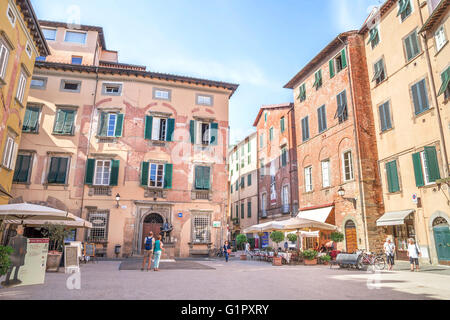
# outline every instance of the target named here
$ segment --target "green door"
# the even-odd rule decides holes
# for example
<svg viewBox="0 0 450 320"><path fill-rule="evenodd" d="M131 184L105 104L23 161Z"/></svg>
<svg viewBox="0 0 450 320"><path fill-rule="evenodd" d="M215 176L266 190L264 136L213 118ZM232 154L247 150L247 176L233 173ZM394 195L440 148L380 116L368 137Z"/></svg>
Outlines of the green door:
<svg viewBox="0 0 450 320"><path fill-rule="evenodd" d="M448 226L444 225L445 226L437 226L433 228L434 237L435 239L435 243L439 262L440 261L450 261L450 229Z"/></svg>

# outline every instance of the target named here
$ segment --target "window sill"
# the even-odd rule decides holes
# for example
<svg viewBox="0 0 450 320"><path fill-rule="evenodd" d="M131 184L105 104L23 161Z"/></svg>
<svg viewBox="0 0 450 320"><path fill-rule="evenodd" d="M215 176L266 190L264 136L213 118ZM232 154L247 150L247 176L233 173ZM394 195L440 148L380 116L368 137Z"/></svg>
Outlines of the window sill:
<svg viewBox="0 0 450 320"><path fill-rule="evenodd" d="M404 194L403 193L401 189L400 191L393 192L389 192L385 194L388 196L391 196Z"/></svg>
<svg viewBox="0 0 450 320"><path fill-rule="evenodd" d="M17 104L20 104L18 105L22 108L24 108L24 106L22 102L16 97L15 96L15 100Z"/></svg>
<svg viewBox="0 0 450 320"><path fill-rule="evenodd" d="M27 181L28 182L18 182L14 181L11 183L18 185L23 185L27 186L31 185L31 182Z"/></svg>
<svg viewBox="0 0 450 320"><path fill-rule="evenodd" d="M310 191L301 193L305 195L312 194L314 193L314 190Z"/></svg>
<svg viewBox="0 0 450 320"><path fill-rule="evenodd" d="M64 187L64 189L68 188L69 186L69 184L65 184L53 183L44 183L43 185L45 189L48 189L48 187Z"/></svg>
<svg viewBox="0 0 450 320"><path fill-rule="evenodd" d="M413 120L414 118L414 120L423 116L433 111L434 109L434 107L432 107L428 109L421 112L421 113L417 114L414 112Z"/></svg>
<svg viewBox="0 0 450 320"><path fill-rule="evenodd" d="M381 82L377 83L376 82L375 80L375 86L372 88L374 89L378 88L380 86L386 82L387 82L387 81L389 78L387 75Z"/></svg>
<svg viewBox="0 0 450 320"><path fill-rule="evenodd" d="M406 61L406 62L404 66L403 66L404 68L408 66L408 65L412 63L416 60L425 53L424 52L423 50L422 52L421 52L417 55L414 57L410 59L412 60Z"/></svg>
<svg viewBox="0 0 450 320"><path fill-rule="evenodd" d="M22 131L23 134L31 134L38 135L39 133L37 130L36 132L30 131Z"/></svg>
<svg viewBox="0 0 450 320"><path fill-rule="evenodd" d="M2 79L4 78L0 78L0 87L6 85L6 84L5 80Z"/></svg>
<svg viewBox="0 0 450 320"><path fill-rule="evenodd" d="M385 131L380 131L380 135L383 135L388 133L394 130L395 127L392 127L392 128L384 130Z"/></svg>
<svg viewBox="0 0 450 320"><path fill-rule="evenodd" d="M73 134L68 134L56 133L52 133L52 135L59 136L68 136L66 137L72 136L76 136Z"/></svg>
<svg viewBox="0 0 450 320"><path fill-rule="evenodd" d="M0 164L0 168L2 168L7 171L10 172L14 170L7 167L2 164L1 166Z"/></svg>

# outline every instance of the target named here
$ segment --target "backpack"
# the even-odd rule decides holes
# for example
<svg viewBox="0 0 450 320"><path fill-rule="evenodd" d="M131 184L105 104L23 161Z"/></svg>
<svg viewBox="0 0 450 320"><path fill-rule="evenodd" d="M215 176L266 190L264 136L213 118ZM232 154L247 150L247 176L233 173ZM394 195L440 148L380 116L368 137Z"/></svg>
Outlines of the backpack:
<svg viewBox="0 0 450 320"><path fill-rule="evenodd" d="M153 237L146 237L145 246L145 250L152 250Z"/></svg>

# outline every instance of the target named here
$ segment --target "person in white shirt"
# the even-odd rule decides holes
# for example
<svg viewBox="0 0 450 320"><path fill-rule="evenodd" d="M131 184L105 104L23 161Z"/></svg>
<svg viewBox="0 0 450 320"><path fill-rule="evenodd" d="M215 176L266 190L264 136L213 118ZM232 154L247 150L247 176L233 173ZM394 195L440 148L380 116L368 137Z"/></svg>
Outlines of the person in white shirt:
<svg viewBox="0 0 450 320"><path fill-rule="evenodd" d="M386 241L384 244L384 249L387 259L388 267L389 265L388 270L393 270L393 265L395 264L394 259L395 247L394 243L392 243L390 238L389 236L386 240Z"/></svg>
<svg viewBox="0 0 450 320"><path fill-rule="evenodd" d="M408 241L408 255L410 260L411 270L413 273L414 269L414 264L416 267L416 271L419 271L419 259L418 259L421 254L419 249L417 245L411 237Z"/></svg>
<svg viewBox="0 0 450 320"><path fill-rule="evenodd" d="M250 252L251 248L250 250L250 244L248 241L245 245L245 253L246 255L250 255L251 254Z"/></svg>

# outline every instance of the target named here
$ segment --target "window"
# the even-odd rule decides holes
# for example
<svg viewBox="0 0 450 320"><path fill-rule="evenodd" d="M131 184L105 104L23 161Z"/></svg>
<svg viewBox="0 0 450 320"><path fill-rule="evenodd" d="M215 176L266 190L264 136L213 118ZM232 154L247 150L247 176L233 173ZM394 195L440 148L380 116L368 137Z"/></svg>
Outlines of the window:
<svg viewBox="0 0 450 320"><path fill-rule="evenodd" d="M68 168L69 158L65 157L52 157L50 161L50 163L48 175L47 180L48 184L64 184L66 183L66 179Z"/></svg>
<svg viewBox="0 0 450 320"><path fill-rule="evenodd" d="M6 69L8 64L9 54L10 53L9 49L4 42L0 39L0 79L4 79L6 74Z"/></svg>
<svg viewBox="0 0 450 320"><path fill-rule="evenodd" d="M12 170L14 169L16 156L18 147L17 143L16 143L14 138L10 136L7 136L3 153L2 165L6 168Z"/></svg>
<svg viewBox="0 0 450 320"><path fill-rule="evenodd" d="M241 161L241 168L244 168L245 166L245 158L242 158Z"/></svg>
<svg viewBox="0 0 450 320"><path fill-rule="evenodd" d="M250 173L247 177L247 185L250 186L251 186L252 182L252 176Z"/></svg>
<svg viewBox="0 0 450 320"><path fill-rule="evenodd" d="M309 133L309 121L308 116L302 119L302 141L304 142L308 140L310 138Z"/></svg>
<svg viewBox="0 0 450 320"><path fill-rule="evenodd" d="M211 227L210 216L208 215L194 215L193 220L193 231L192 235L194 244L195 243L209 243L211 239Z"/></svg>
<svg viewBox="0 0 450 320"><path fill-rule="evenodd" d="M27 77L24 72L21 72L19 80L18 85L16 96L17 99L22 105L23 101L26 88L27 78Z"/></svg>
<svg viewBox="0 0 450 320"><path fill-rule="evenodd" d="M387 162L385 166L386 170L386 174L388 187L388 192L390 193L394 193L400 191L399 178L398 179L397 160L393 160L395 161Z"/></svg>
<svg viewBox="0 0 450 320"><path fill-rule="evenodd" d="M420 50L420 46L418 41L417 32L416 30L410 34L403 40L406 54L407 61L409 61L416 57L421 51Z"/></svg>
<svg viewBox="0 0 450 320"><path fill-rule="evenodd" d="M209 123L200 123L200 126L199 126L201 134L201 144L205 145L209 145L210 141L209 134Z"/></svg>
<svg viewBox="0 0 450 320"><path fill-rule="evenodd" d="M372 80L373 81L375 81L377 85L383 81L385 80L386 76L384 66L384 61L385 60L381 59L379 61L374 64L374 76Z"/></svg>
<svg viewBox="0 0 450 320"><path fill-rule="evenodd" d="M288 155L286 147L285 149L284 147L281 151L281 166L284 167L287 165L288 159Z"/></svg>
<svg viewBox="0 0 450 320"><path fill-rule="evenodd" d="M268 116L266 111L264 114L265 123L266 121L267 123L267 116Z"/></svg>
<svg viewBox="0 0 450 320"><path fill-rule="evenodd" d="M15 169L13 178L13 182L20 183L25 183L29 181L29 178L31 170L31 164L32 156L30 155L25 155L19 154L16 161Z"/></svg>
<svg viewBox="0 0 450 320"><path fill-rule="evenodd" d="M141 186L145 187L171 189L172 187L172 181L173 165L168 163L162 164L147 162L143 162L141 169Z"/></svg>
<svg viewBox="0 0 450 320"><path fill-rule="evenodd" d="M170 101L171 99L171 90L162 89L154 88L153 88L153 99L166 100Z"/></svg>
<svg viewBox="0 0 450 320"><path fill-rule="evenodd" d="M260 148L262 149L264 146L264 134L263 132L260 136Z"/></svg>
<svg viewBox="0 0 450 320"><path fill-rule="evenodd" d="M33 57L32 56L32 49L28 41L26 44L25 50L29 58Z"/></svg>
<svg viewBox="0 0 450 320"><path fill-rule="evenodd" d="M335 117L339 119L339 123L341 123L345 122L348 118L348 112L347 103L346 92L345 90L337 96L337 104L338 106L337 111Z"/></svg>
<svg viewBox="0 0 450 320"><path fill-rule="evenodd" d="M81 86L81 81L75 81L65 80L61 80L61 88L60 86L61 91L72 92L80 92Z"/></svg>
<svg viewBox="0 0 450 320"><path fill-rule="evenodd" d="M262 217L266 217L267 215L267 211L266 213L267 207L267 193L263 193L261 196L261 203Z"/></svg>
<svg viewBox="0 0 450 320"><path fill-rule="evenodd" d="M105 95L112 95L117 96L121 95L122 91L122 84L110 83L103 83L102 88L102 94Z"/></svg>
<svg viewBox="0 0 450 320"><path fill-rule="evenodd" d="M441 50L443 46L447 43L446 35L445 34L444 25L443 25L439 27L435 33L436 49L437 52Z"/></svg>
<svg viewBox="0 0 450 320"><path fill-rule="evenodd" d="M153 117L152 137L153 140L166 141L167 129L167 119Z"/></svg>
<svg viewBox="0 0 450 320"><path fill-rule="evenodd" d="M245 215L245 211L244 213L245 208L245 204L243 201L241 204L241 219L244 219Z"/></svg>
<svg viewBox="0 0 450 320"><path fill-rule="evenodd" d="M212 106L213 104L213 97L209 95L197 95L196 98L196 103L199 105Z"/></svg>
<svg viewBox="0 0 450 320"><path fill-rule="evenodd" d="M367 44L371 44L372 49L374 49L376 47L379 42L380 38L379 39L379 34L378 27L373 27L369 32L369 39Z"/></svg>
<svg viewBox="0 0 450 320"><path fill-rule="evenodd" d="M385 103L379 106L380 126L382 132L392 129L391 116L390 107L390 103L388 102Z"/></svg>
<svg viewBox="0 0 450 320"><path fill-rule="evenodd" d="M94 185L103 186L108 186L110 185L111 165L111 160L96 160L95 172L94 177L95 175Z"/></svg>
<svg viewBox="0 0 450 320"><path fill-rule="evenodd" d="M305 189L305 192L311 192L313 187L312 184L312 168L311 166L304 169Z"/></svg>
<svg viewBox="0 0 450 320"><path fill-rule="evenodd" d="M319 134L327 129L326 108L325 105L324 105L317 109L318 117L318 122Z"/></svg>
<svg viewBox="0 0 450 320"><path fill-rule="evenodd" d="M281 195L282 197L282 213L289 213L289 187L288 185L284 185L282 189Z"/></svg>
<svg viewBox="0 0 450 320"><path fill-rule="evenodd" d="M149 186L151 187L162 188L164 187L164 165L162 164L150 164L149 182Z"/></svg>
<svg viewBox="0 0 450 320"><path fill-rule="evenodd" d="M87 241L93 242L100 241L104 241L108 239L108 231L109 211L92 211L94 212L89 212L88 221L92 223L92 228L88 229L87 236Z"/></svg>
<svg viewBox="0 0 450 320"><path fill-rule="evenodd" d="M14 12L13 11L12 6L11 8L9 4L8 3L7 13L7 17L8 19L14 28L16 20L16 16Z"/></svg>
<svg viewBox="0 0 450 320"><path fill-rule="evenodd" d="M273 141L274 135L274 129L272 126L269 130L269 140L272 141Z"/></svg>
<svg viewBox="0 0 450 320"><path fill-rule="evenodd" d="M159 141L172 141L175 124L175 119L162 118L158 117L146 116L145 125L145 139Z"/></svg>
<svg viewBox="0 0 450 320"><path fill-rule="evenodd" d="M47 78L33 77L31 81L30 86L33 89L40 89L42 90L46 88L47 80Z"/></svg>
<svg viewBox="0 0 450 320"><path fill-rule="evenodd" d="M446 100L450 98L450 67L449 67L441 74L442 84L439 91L438 96L444 94L444 99Z"/></svg>
<svg viewBox="0 0 450 320"><path fill-rule="evenodd" d="M352 180L353 180L354 176L353 174L353 170L352 155L351 151L346 151L348 152L344 152L343 157L343 172L344 182L346 182Z"/></svg>
<svg viewBox="0 0 450 320"><path fill-rule="evenodd" d="M122 135L123 127L124 115L119 113L109 113L103 112L100 115L99 137L121 137Z"/></svg>
<svg viewBox="0 0 450 320"><path fill-rule="evenodd" d="M320 70L315 73L315 81L313 85L316 89L317 91L322 85L322 74L321 70Z"/></svg>
<svg viewBox="0 0 450 320"><path fill-rule="evenodd" d="M52 41L56 40L56 34L57 30L55 29L42 28L42 31L46 40L50 40Z"/></svg>
<svg viewBox="0 0 450 320"><path fill-rule="evenodd" d="M305 100L306 100L306 85L305 83L303 84L299 87L299 93L298 100L299 98L300 102L303 102Z"/></svg>
<svg viewBox="0 0 450 320"><path fill-rule="evenodd" d="M330 160L325 160L321 162L322 174L322 184L323 188L326 188L331 186L330 181Z"/></svg>
<svg viewBox="0 0 450 320"><path fill-rule="evenodd" d="M247 217L250 218L251 218L252 214L252 205L251 201L248 201L247 204Z"/></svg>
<svg viewBox="0 0 450 320"><path fill-rule="evenodd" d="M264 159L260 159L260 175L261 177L264 176L264 170L265 168Z"/></svg>
<svg viewBox="0 0 450 320"><path fill-rule="evenodd" d="M230 187L230 192L232 195L233 191L233 184L231 184Z"/></svg>
<svg viewBox="0 0 450 320"><path fill-rule="evenodd" d="M236 218L239 219L239 204L237 204L235 205L236 211Z"/></svg>
<svg viewBox="0 0 450 320"><path fill-rule="evenodd" d="M40 108L38 107L30 107L29 105L26 109L25 116L23 121L22 132L31 133L36 133L38 132L39 122Z"/></svg>
<svg viewBox="0 0 450 320"><path fill-rule="evenodd" d="M345 47L335 58L330 60L329 63L330 74L330 78L334 78L335 72L338 73L347 67L347 63Z"/></svg>
<svg viewBox="0 0 450 320"><path fill-rule="evenodd" d="M416 184L417 187L420 187L431 184L440 179L440 175L439 166L436 149L433 145L432 147L425 147L423 151L416 153L412 155Z"/></svg>
<svg viewBox="0 0 450 320"><path fill-rule="evenodd" d="M245 178L243 177L241 177L241 184L240 182L241 189L244 189L245 187Z"/></svg>
<svg viewBox="0 0 450 320"><path fill-rule="evenodd" d="M200 190L209 190L211 186L210 179L211 171L210 167L206 166L196 166L195 169L195 189Z"/></svg>
<svg viewBox="0 0 450 320"><path fill-rule="evenodd" d="M248 163L250 166L251 162L251 155L248 155Z"/></svg>
<svg viewBox="0 0 450 320"><path fill-rule="evenodd" d="M190 126L191 144L199 144L204 146L213 145L218 145L218 136L219 130L218 123L210 122L196 121L198 120L190 120Z"/></svg>
<svg viewBox="0 0 450 320"><path fill-rule="evenodd" d="M411 87L411 91L413 100L415 115L418 115L429 109L429 105L428 100L426 84L425 79L423 79Z"/></svg>
<svg viewBox="0 0 450 320"><path fill-rule="evenodd" d="M79 56L72 56L71 63L77 65L81 65L83 60L83 57Z"/></svg>
<svg viewBox="0 0 450 320"><path fill-rule="evenodd" d="M85 32L66 31L65 38L64 42L68 42L81 44L85 44L87 35Z"/></svg>
<svg viewBox="0 0 450 320"><path fill-rule="evenodd" d="M58 109L56 114L55 123L54 127L53 134L57 134L72 135L74 130L74 123L76 111L75 110L63 109Z"/></svg>
<svg viewBox="0 0 450 320"><path fill-rule="evenodd" d="M250 140L247 144L248 153L252 152L251 151L251 147Z"/></svg>
<svg viewBox="0 0 450 320"><path fill-rule="evenodd" d="M283 116L280 120L280 128L282 134L285 130L285 119Z"/></svg>
<svg viewBox="0 0 450 320"><path fill-rule="evenodd" d="M403 21L410 15L412 11L412 7L411 2L410 0L399 0L398 5L399 3L399 10L397 14L397 16L401 15L401 21Z"/></svg>

